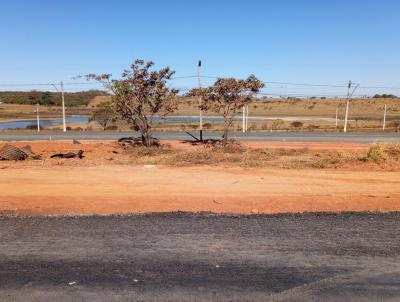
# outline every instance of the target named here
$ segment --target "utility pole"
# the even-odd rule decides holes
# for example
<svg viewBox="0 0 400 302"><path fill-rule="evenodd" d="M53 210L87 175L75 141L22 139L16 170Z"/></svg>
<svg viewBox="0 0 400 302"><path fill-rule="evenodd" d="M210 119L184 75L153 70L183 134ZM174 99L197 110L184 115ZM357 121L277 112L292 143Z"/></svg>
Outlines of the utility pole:
<svg viewBox="0 0 400 302"><path fill-rule="evenodd" d="M336 116L335 123L337 129L338 127L338 106L336 106Z"/></svg>
<svg viewBox="0 0 400 302"><path fill-rule="evenodd" d="M350 81L349 80L348 87L347 100L346 107L345 122L344 129L344 133L348 132L347 131L348 118L349 108L349 102L351 98L356 90L360 85L360 84L355 85L352 91L351 88L352 88L354 83L353 83Z"/></svg>
<svg viewBox="0 0 400 302"><path fill-rule="evenodd" d="M37 103L36 110L37 126L37 132L40 132L40 125L39 110L39 103Z"/></svg>
<svg viewBox="0 0 400 302"><path fill-rule="evenodd" d="M203 125L202 108L201 110L202 103L202 99L200 95L199 100L200 111L199 114L199 125L200 137L200 141L203 141ZM198 62L198 86L200 90L201 88L201 67L202 63L200 59Z"/></svg>
<svg viewBox="0 0 400 302"><path fill-rule="evenodd" d="M246 105L244 105L242 111L242 131L243 133L246 132Z"/></svg>
<svg viewBox="0 0 400 302"><path fill-rule="evenodd" d="M246 123L245 127L246 125L245 129L246 127L246 133L248 130L248 123L249 109L249 105L246 105Z"/></svg>
<svg viewBox="0 0 400 302"><path fill-rule="evenodd" d="M350 91L352 84L352 83L350 80L348 83L347 97L346 108L345 115L344 132L345 134L347 131L348 118L349 106L350 95Z"/></svg>
<svg viewBox="0 0 400 302"><path fill-rule="evenodd" d="M383 131L385 131L386 123L386 116L387 110L387 106L385 103L384 107L384 111L383 124Z"/></svg>
<svg viewBox="0 0 400 302"><path fill-rule="evenodd" d="M68 131L66 130L66 126L65 109L64 92L64 84L62 80L60 84L61 88L62 105L63 124L63 132L64 132Z"/></svg>

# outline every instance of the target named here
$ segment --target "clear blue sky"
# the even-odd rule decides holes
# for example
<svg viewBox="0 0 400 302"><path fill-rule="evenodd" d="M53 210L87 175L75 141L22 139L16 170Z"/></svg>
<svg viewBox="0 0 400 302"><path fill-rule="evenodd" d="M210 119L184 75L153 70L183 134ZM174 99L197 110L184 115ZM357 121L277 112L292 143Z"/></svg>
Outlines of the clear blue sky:
<svg viewBox="0 0 400 302"><path fill-rule="evenodd" d="M208 75L244 77L252 73L265 81L343 84L350 79L364 85L400 86L400 25L399 20L400 0L347 0L323 1L319 0L243 1L127 1L56 1L44 0L40 1L0 0L1 9L0 26L0 84L69 81L72 76L90 73L111 72L116 76L136 58L151 59L159 66L169 65L175 70L177 77L196 74L196 61L201 58L203 62L203 74ZM265 90L274 93L321 93L343 94L343 89L327 88L293 87L282 85L267 85ZM185 87L196 85L196 79L175 80L174 86Z"/></svg>

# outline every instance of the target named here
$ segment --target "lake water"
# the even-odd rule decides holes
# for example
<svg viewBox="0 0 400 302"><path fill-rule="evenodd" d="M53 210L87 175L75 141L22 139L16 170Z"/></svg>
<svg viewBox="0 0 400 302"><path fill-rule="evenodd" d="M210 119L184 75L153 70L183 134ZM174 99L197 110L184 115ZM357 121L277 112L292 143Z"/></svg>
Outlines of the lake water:
<svg viewBox="0 0 400 302"><path fill-rule="evenodd" d="M18 121L0 122L0 130L11 129L24 129L29 126L37 126L37 120L24 120L22 121ZM167 121L184 121L199 122L199 116L181 117L162 117L156 116L152 119L158 121L164 120ZM71 117L66 117L66 123L85 123L89 121L90 117L88 116L73 116ZM62 123L62 118L56 118L58 119L46 120L41 120L40 124L42 127L58 125ZM203 117L203 121L221 121L224 119L221 117ZM242 120L238 116L235 120Z"/></svg>
<svg viewBox="0 0 400 302"><path fill-rule="evenodd" d="M22 121L18 121L0 122L0 130L11 129L24 129L29 126L36 126L38 121L34 120L24 120ZM90 117L88 116L73 116L71 117L66 117L66 123L79 123L84 122L82 123L88 122ZM40 122L40 126L44 127L58 125L62 123L62 118L56 118L58 119L46 120L41 120Z"/></svg>
<svg viewBox="0 0 400 302"><path fill-rule="evenodd" d="M252 121L273 120L280 119L287 121L305 121L309 120L330 122L334 122L335 118L323 117L278 117L249 117L249 120ZM23 121L18 121L0 122L0 130L11 129L24 129L28 126L36 126L36 120L25 120ZM198 122L200 117L196 116L178 116L162 117L156 116L152 118L157 121L194 122ZM73 116L71 117L66 117L66 123L85 123L89 121L90 117L88 116ZM58 119L46 120L41 120L40 124L42 127L58 125L62 123L62 118L56 118ZM210 117L205 116L202 121L223 121L223 118L218 116ZM243 117L237 116L233 119L236 121L241 121Z"/></svg>

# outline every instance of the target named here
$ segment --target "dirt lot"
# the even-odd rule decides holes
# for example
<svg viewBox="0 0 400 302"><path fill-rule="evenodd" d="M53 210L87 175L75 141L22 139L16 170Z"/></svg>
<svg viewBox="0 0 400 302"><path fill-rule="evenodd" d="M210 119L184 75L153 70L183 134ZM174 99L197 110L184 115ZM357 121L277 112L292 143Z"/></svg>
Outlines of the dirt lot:
<svg viewBox="0 0 400 302"><path fill-rule="evenodd" d="M111 142L75 144L68 142L36 142L30 144L34 152L42 154L45 160L17 162L0 161L0 212L14 214L96 214L180 211L209 211L219 213L264 213L342 211L400 211L400 171L398 161L388 160L378 163L356 159L366 153L370 146L350 144L309 144L307 150L302 143L297 144L279 143L249 143L245 149L231 150L226 154L214 149L203 151L204 147L194 146L171 141L167 150L149 151L141 149L126 150ZM68 151L85 149L86 159L49 159L50 154L64 150ZM353 157L343 164L323 167L315 164L333 157L338 148L344 152L343 158ZM221 160L212 166L207 160ZM264 164L255 165L257 157ZM247 166L243 166L242 160L248 160ZM167 159L176 161L166 165ZM22 146L27 143L16 143L13 145ZM259 151L262 146L267 155ZM280 164L292 163L285 167Z"/></svg>

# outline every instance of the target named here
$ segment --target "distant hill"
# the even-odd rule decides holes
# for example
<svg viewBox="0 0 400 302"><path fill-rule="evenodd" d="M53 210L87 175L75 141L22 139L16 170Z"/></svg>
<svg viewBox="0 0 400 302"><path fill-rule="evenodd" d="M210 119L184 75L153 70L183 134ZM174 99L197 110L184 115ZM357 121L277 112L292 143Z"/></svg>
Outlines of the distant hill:
<svg viewBox="0 0 400 302"><path fill-rule="evenodd" d="M13 104L18 104L33 105L38 104L48 106L52 105L57 106L61 105L61 97L60 93L55 92L43 91L31 91L27 92L15 91L0 91L0 103ZM69 107L80 106L87 106L94 98L108 95L104 91L94 90L79 92L65 92L65 105Z"/></svg>

